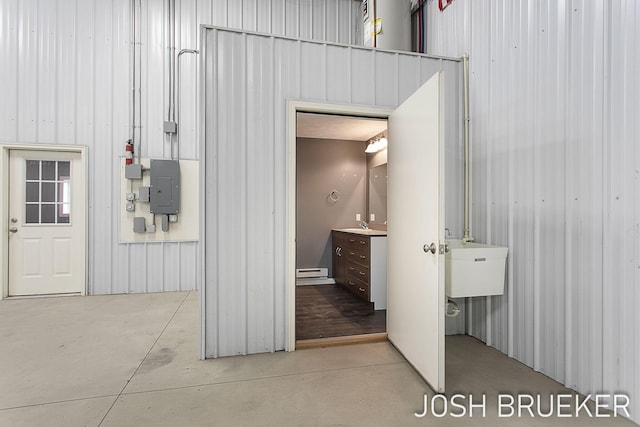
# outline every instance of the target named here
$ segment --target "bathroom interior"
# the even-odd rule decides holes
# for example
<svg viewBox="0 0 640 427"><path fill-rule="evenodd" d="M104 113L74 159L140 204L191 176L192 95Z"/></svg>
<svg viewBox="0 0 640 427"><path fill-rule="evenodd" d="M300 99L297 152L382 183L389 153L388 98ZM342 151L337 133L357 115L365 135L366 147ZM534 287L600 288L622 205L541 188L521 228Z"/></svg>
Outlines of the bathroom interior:
<svg viewBox="0 0 640 427"><path fill-rule="evenodd" d="M296 340L304 340L367 334L384 334L386 330L386 173L387 156L386 143L387 119L337 116L309 113L297 113L297 169L296 184L297 192L296 309Z"/></svg>
<svg viewBox="0 0 640 427"><path fill-rule="evenodd" d="M297 112L296 163L296 346L320 344L386 340L387 266L387 146L394 143L388 139L387 119L340 116ZM469 233L466 217L463 236L453 224L445 230L445 277L446 311L445 334L465 334L465 305L467 298L503 294L507 248L475 243ZM465 207L469 204L465 191Z"/></svg>

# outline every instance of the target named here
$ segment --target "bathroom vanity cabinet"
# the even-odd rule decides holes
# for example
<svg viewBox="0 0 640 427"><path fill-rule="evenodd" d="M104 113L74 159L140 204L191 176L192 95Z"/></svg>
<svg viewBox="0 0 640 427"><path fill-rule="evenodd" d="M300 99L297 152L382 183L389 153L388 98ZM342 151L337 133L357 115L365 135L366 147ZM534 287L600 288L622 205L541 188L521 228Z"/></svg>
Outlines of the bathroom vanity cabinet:
<svg viewBox="0 0 640 427"><path fill-rule="evenodd" d="M373 304L375 310L386 309L386 232L374 230L341 229L332 231L333 261L333 275L336 283L344 287L360 298Z"/></svg>

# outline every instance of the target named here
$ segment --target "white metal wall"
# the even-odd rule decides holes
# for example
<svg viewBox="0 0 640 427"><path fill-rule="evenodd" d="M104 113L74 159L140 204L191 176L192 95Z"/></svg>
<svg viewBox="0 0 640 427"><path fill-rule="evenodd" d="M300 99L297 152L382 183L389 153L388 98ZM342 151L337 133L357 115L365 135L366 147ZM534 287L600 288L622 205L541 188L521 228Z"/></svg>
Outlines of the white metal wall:
<svg viewBox="0 0 640 427"><path fill-rule="evenodd" d="M124 142L130 137L131 97L131 1L125 0L0 0L0 86L2 94L0 105L0 141L11 143L83 144L89 147L89 294L145 292L196 289L198 280L199 253L198 243L166 243L118 244L119 176L118 158L123 152ZM346 43L358 43L361 32L356 26L359 3L348 0L177 0L177 49L198 47L199 39L199 24L210 24ZM170 157L169 143L162 131L168 104L167 75L168 71L167 0L140 0L139 37L141 80L139 96L142 112L140 131L143 157ZM197 59L191 54L182 57L180 111L181 141L180 158L197 159L199 155L197 124Z"/></svg>
<svg viewBox="0 0 640 427"><path fill-rule="evenodd" d="M394 108L438 70L445 70L447 168L448 196L447 215L451 215L452 230L461 229L462 136L461 62L429 58L408 53L399 53L213 29L206 31L205 63L206 123L204 155L206 228L205 241L205 356L210 357L284 350L287 319L287 230L288 226L286 100L293 99Z"/></svg>
<svg viewBox="0 0 640 427"><path fill-rule="evenodd" d="M509 246L507 293L501 297L475 300L471 308L469 332L518 360L585 394L597 392L623 392L631 395L633 420L640 422L640 223L640 119L640 5L636 0L607 1L503 0L481 1L457 0L441 14L435 1L428 5L428 53L443 55L470 53L473 180L473 234L481 241Z"/></svg>

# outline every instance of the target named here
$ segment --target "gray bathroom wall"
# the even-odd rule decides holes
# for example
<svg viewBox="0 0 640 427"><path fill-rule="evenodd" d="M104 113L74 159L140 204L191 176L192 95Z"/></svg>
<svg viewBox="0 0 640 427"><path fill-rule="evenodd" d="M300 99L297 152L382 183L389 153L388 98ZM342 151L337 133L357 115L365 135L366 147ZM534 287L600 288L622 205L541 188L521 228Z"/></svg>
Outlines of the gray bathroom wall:
<svg viewBox="0 0 640 427"><path fill-rule="evenodd" d="M365 143L361 141L353 141L297 138L297 216L296 221L297 227L296 268L329 267L329 277L332 277L331 266L331 229L356 227L355 215L358 213L365 217L366 173L366 164ZM332 190L337 190L339 197L335 203L327 197Z"/></svg>

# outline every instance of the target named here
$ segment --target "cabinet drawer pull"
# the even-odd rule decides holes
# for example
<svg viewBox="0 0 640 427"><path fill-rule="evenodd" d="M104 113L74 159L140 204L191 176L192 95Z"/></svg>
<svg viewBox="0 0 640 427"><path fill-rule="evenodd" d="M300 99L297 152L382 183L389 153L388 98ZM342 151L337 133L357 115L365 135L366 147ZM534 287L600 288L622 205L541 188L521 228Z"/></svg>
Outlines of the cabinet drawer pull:
<svg viewBox="0 0 640 427"><path fill-rule="evenodd" d="M365 289L360 287L361 288L358 288L360 292L365 292Z"/></svg>
<svg viewBox="0 0 640 427"><path fill-rule="evenodd" d="M348 283L350 286L354 286L356 284L354 282L350 281L348 281Z"/></svg>
<svg viewBox="0 0 640 427"><path fill-rule="evenodd" d="M361 260L362 259L366 259L367 257L364 255L360 255Z"/></svg>
<svg viewBox="0 0 640 427"><path fill-rule="evenodd" d="M362 241L361 239L360 243L363 245L366 245L366 241Z"/></svg>
<svg viewBox="0 0 640 427"><path fill-rule="evenodd" d="M349 254L351 255L355 255L355 252L350 251Z"/></svg>
<svg viewBox="0 0 640 427"><path fill-rule="evenodd" d="M356 269L353 267L349 267L350 272L351 271L354 271Z"/></svg>
<svg viewBox="0 0 640 427"><path fill-rule="evenodd" d="M349 239L349 242L353 243L354 241L355 243L355 239Z"/></svg>
<svg viewBox="0 0 640 427"><path fill-rule="evenodd" d="M366 274L365 272L360 271L359 274L363 276L367 275Z"/></svg>

